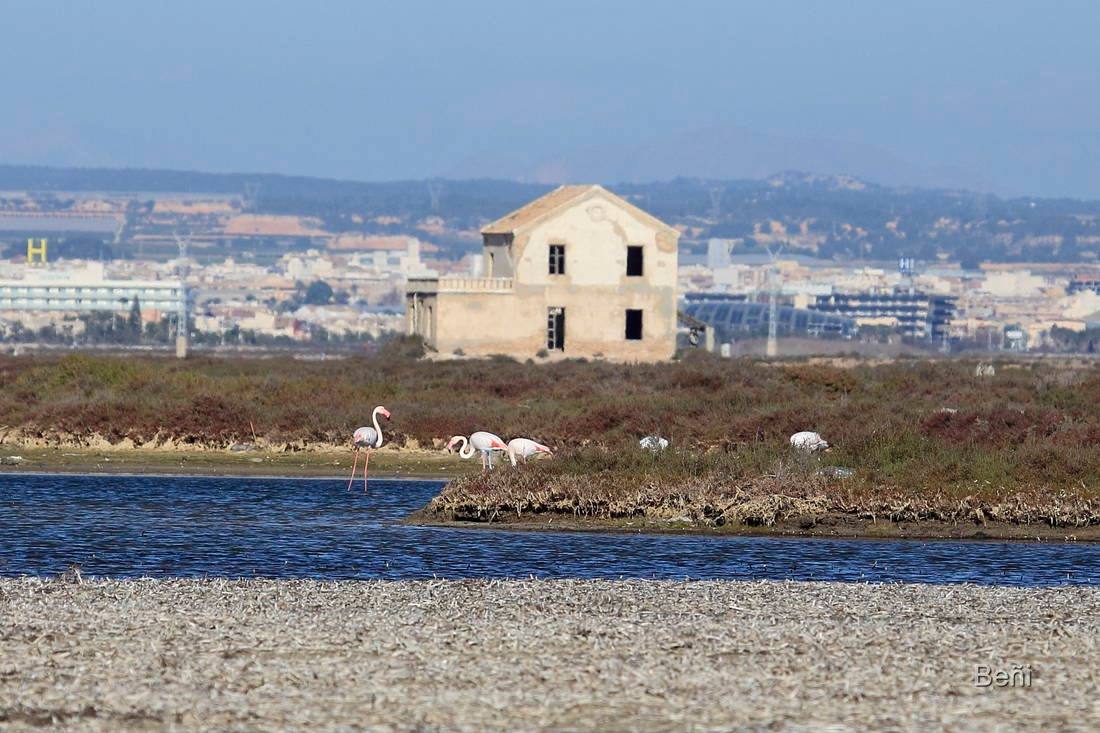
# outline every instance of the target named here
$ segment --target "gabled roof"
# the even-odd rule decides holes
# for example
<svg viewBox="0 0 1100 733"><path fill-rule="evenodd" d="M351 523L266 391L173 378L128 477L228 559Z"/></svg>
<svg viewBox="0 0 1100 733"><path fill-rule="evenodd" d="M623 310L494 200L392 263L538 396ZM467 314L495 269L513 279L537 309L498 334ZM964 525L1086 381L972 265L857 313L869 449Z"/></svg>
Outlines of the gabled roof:
<svg viewBox="0 0 1100 733"><path fill-rule="evenodd" d="M526 205L487 225L481 229L481 234L511 234L526 228L554 212L570 204L595 194L601 194L645 221L656 227L668 230L678 236L678 231L622 198L597 185L587 184L585 185L563 185Z"/></svg>

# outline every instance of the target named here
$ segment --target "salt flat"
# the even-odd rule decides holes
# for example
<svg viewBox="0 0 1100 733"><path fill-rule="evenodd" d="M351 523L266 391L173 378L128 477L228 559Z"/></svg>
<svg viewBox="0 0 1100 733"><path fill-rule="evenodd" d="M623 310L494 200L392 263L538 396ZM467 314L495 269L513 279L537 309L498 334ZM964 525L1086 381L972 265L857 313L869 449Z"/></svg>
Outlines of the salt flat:
<svg viewBox="0 0 1100 733"><path fill-rule="evenodd" d="M118 581L0 579L0 729L5 731L272 730L794 730L1100 730L1100 589L760 582L554 581L400 581L148 580ZM979 666L1015 674L1015 687L977 686Z"/></svg>

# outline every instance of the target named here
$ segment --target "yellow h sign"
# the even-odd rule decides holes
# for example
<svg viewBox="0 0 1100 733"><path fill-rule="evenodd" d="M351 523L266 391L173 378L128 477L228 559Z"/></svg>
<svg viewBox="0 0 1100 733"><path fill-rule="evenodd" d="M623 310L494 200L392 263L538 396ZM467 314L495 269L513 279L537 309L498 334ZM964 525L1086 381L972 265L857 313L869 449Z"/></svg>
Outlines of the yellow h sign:
<svg viewBox="0 0 1100 733"><path fill-rule="evenodd" d="M36 256L41 264L45 264L47 260L47 246L48 240L44 238L38 239L38 244L36 247L34 238L28 238L27 243L27 264L33 264Z"/></svg>

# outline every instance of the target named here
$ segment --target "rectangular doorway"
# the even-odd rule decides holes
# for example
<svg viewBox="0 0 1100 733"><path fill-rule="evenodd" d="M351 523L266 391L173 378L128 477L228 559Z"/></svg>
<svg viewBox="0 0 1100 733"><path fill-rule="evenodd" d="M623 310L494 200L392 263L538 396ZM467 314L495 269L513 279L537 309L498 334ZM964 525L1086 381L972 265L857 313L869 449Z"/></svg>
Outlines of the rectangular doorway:
<svg viewBox="0 0 1100 733"><path fill-rule="evenodd" d="M626 340L642 340L643 336L643 311L639 309L626 309Z"/></svg>
<svg viewBox="0 0 1100 733"><path fill-rule="evenodd" d="M550 307L548 311L547 334L547 349L563 351L565 342L565 309L562 307Z"/></svg>

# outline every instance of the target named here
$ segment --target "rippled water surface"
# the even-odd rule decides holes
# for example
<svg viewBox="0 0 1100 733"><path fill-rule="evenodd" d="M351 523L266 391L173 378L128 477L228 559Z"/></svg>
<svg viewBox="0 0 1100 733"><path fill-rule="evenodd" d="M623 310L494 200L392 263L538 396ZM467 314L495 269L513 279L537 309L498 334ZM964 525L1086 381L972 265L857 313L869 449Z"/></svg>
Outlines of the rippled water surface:
<svg viewBox="0 0 1100 733"><path fill-rule="evenodd" d="M248 478L26 475L0 475L0 575L55 574L78 562L85 574L110 576L379 578L492 577L808 579L854 581L967 582L1022 585L1100 584L1100 545L969 542L872 541L819 539L492 531L411 527L396 522L426 503L442 485L431 481L372 481L370 494L345 492L345 480Z"/></svg>

